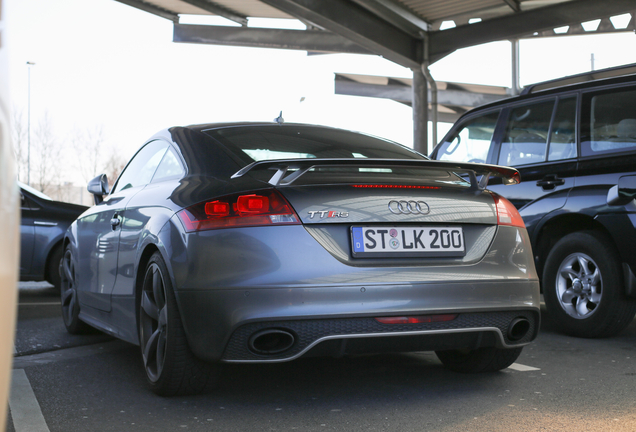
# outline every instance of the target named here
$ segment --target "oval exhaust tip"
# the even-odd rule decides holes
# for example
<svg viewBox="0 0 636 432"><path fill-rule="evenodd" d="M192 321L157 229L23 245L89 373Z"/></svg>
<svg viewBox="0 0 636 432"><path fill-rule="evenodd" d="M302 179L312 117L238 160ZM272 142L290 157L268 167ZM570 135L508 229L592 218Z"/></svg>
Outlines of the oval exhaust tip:
<svg viewBox="0 0 636 432"><path fill-rule="evenodd" d="M295 341L294 335L288 331L279 329L266 329L258 332L251 336L248 343L249 345L249 349L256 354L263 355L270 355L279 354L286 351L292 347Z"/></svg>
<svg viewBox="0 0 636 432"><path fill-rule="evenodd" d="M510 324L508 328L507 334L508 340L515 342L521 340L527 334L530 329L530 322L525 318L520 317L514 319Z"/></svg>

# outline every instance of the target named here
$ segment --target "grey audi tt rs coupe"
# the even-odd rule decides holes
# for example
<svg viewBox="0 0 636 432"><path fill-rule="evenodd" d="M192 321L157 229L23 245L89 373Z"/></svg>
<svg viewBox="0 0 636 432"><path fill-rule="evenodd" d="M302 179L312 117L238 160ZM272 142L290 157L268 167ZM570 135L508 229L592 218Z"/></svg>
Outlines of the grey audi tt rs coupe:
<svg viewBox="0 0 636 432"><path fill-rule="evenodd" d="M431 161L406 147L376 137L332 128L297 124L236 123L174 127L160 132L139 149L110 190L105 176L97 177L87 186L97 202L71 225L65 237L62 271L62 304L64 323L70 333L81 333L89 325L139 346L150 387L161 395L196 393L213 388L221 363L282 362L305 356L339 356L358 353L434 351L446 368L461 372L497 371L512 364L539 329L539 286L526 229L516 209L505 199L484 189L489 177L495 176L512 185L520 181L517 170L493 165Z"/></svg>

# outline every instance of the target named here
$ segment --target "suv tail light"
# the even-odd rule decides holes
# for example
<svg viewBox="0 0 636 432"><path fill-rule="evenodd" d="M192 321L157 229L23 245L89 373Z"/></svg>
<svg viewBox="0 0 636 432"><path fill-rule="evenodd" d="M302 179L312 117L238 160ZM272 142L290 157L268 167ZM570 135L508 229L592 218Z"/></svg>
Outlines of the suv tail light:
<svg viewBox="0 0 636 432"><path fill-rule="evenodd" d="M273 189L251 193L246 193L230 195L206 202L199 203L182 210L177 213L184 225L187 232L199 231L233 227L300 224L299 218L291 206L281 194Z"/></svg>
<svg viewBox="0 0 636 432"><path fill-rule="evenodd" d="M497 214L497 219L498 225L504 225L525 228L525 224L522 218L519 213L515 207L511 202L504 198L496 194L492 194L495 203Z"/></svg>

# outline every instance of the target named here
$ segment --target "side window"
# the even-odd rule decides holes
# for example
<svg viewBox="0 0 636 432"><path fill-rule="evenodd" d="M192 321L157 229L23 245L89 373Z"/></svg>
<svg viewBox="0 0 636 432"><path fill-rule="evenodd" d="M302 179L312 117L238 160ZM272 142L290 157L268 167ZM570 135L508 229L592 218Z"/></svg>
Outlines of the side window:
<svg viewBox="0 0 636 432"><path fill-rule="evenodd" d="M568 159L576 157L576 104L577 100L576 97L571 97L558 100L557 109L553 123L550 138L548 161Z"/></svg>
<svg viewBox="0 0 636 432"><path fill-rule="evenodd" d="M583 96L582 121L581 131L582 135L581 146L582 156L592 156L598 154L636 150L636 88L630 87L601 93L589 93Z"/></svg>
<svg viewBox="0 0 636 432"><path fill-rule="evenodd" d="M182 177L185 173L185 171L181 164L177 155L173 149L169 147L158 167L151 182L154 183Z"/></svg>
<svg viewBox="0 0 636 432"><path fill-rule="evenodd" d="M551 101L516 107L511 110L504 137L502 141L498 164L512 166L523 165L545 161L550 122L552 117L555 101Z"/></svg>
<svg viewBox="0 0 636 432"><path fill-rule="evenodd" d="M132 187L148 184L151 180L168 147L166 142L160 140L156 140L147 144L134 156L120 176L113 190L113 194Z"/></svg>
<svg viewBox="0 0 636 432"><path fill-rule="evenodd" d="M486 162L492 139L496 126L500 111L498 110L469 121L465 124L452 136L450 140L445 142L441 145L437 155L437 160L449 160L475 162Z"/></svg>

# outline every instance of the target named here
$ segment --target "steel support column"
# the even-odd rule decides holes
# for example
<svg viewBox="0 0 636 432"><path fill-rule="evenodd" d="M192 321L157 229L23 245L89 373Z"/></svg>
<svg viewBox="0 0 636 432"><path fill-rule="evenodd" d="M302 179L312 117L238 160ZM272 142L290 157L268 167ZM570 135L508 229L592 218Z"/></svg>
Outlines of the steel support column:
<svg viewBox="0 0 636 432"><path fill-rule="evenodd" d="M519 48L520 46L519 39L515 39L511 40L511 44L512 74L511 90L513 95L518 95L520 92L520 63Z"/></svg>
<svg viewBox="0 0 636 432"><path fill-rule="evenodd" d="M413 121L413 132L414 130L413 144L414 150L426 155L429 155L428 142L428 93L427 82L421 68L415 68L413 72L412 101Z"/></svg>

